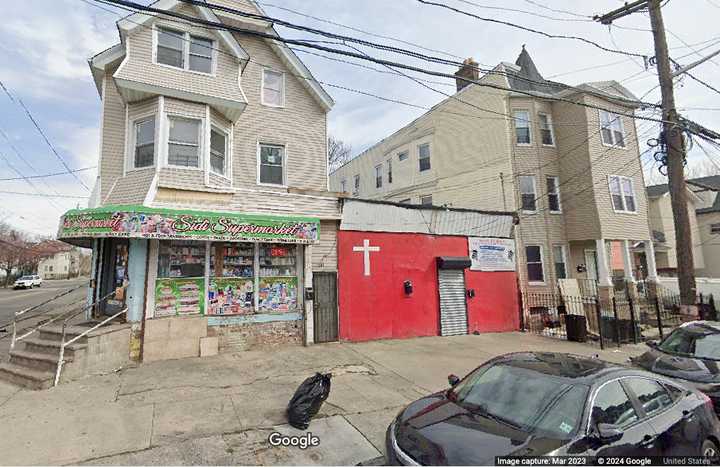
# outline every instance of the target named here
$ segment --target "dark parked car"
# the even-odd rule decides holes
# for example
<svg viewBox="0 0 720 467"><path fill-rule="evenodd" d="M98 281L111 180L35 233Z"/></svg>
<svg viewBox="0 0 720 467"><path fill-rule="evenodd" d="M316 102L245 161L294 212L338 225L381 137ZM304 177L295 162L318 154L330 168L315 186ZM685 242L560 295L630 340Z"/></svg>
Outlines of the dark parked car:
<svg viewBox="0 0 720 467"><path fill-rule="evenodd" d="M720 411L720 323L708 321L695 321L684 324L677 328L659 343L647 342L651 349L639 357L630 360L633 364L646 370L674 378L680 379L684 383L692 386L708 395L712 399L716 412Z"/></svg>
<svg viewBox="0 0 720 467"><path fill-rule="evenodd" d="M388 463L396 465L495 465L495 456L584 455L622 456L627 455L659 456L717 455L720 428L710 400L700 392L687 388L662 376L589 358L565 354L532 352L509 354L489 361L461 380L452 375L448 378L452 387L414 402L401 411L388 429L386 438Z"/></svg>

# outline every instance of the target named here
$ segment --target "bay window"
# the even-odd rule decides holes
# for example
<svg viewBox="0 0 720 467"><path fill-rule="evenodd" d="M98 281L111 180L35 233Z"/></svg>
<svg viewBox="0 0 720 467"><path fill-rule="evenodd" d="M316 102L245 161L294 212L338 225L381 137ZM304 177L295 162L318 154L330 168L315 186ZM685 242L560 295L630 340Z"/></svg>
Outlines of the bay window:
<svg viewBox="0 0 720 467"><path fill-rule="evenodd" d="M535 212L537 209L537 198L535 180L535 176L519 176L519 189L520 193L522 210L526 212Z"/></svg>
<svg viewBox="0 0 720 467"><path fill-rule="evenodd" d="M210 156L210 167L213 172L220 175L226 175L227 171L227 137L225 133L220 130L213 127L211 131Z"/></svg>
<svg viewBox="0 0 720 467"><path fill-rule="evenodd" d="M531 143L530 120L528 111L516 111L512 114L514 115L514 119L516 138L516 144L521 145L530 145Z"/></svg>
<svg viewBox="0 0 720 467"><path fill-rule="evenodd" d="M212 73L212 60L213 56L212 52L213 46L213 41L205 38L197 37L191 35L189 45L189 69L191 70L209 74Z"/></svg>
<svg viewBox="0 0 720 467"><path fill-rule="evenodd" d="M169 124L168 151L168 164L172 166L199 168L200 166L200 134L202 126L201 120L177 117L169 117Z"/></svg>
<svg viewBox="0 0 720 467"><path fill-rule="evenodd" d="M158 28L156 59L158 63L179 68L184 68L184 33L162 28Z"/></svg>
<svg viewBox="0 0 720 467"><path fill-rule="evenodd" d="M633 213L637 212L636 201L632 179L627 177L613 175L609 177L609 187L613 209L617 212L626 212Z"/></svg>
<svg viewBox="0 0 720 467"><path fill-rule="evenodd" d="M155 157L155 116L136 121L134 125L135 129L134 153L133 162L134 168L141 168L153 166Z"/></svg>
<svg viewBox="0 0 720 467"><path fill-rule="evenodd" d="M261 184L284 185L285 181L284 168L285 150L283 146L260 144L259 177L259 181Z"/></svg>
<svg viewBox="0 0 720 467"><path fill-rule="evenodd" d="M623 123L620 115L614 114L603 110L599 110L601 131L601 138L604 145L610 146L625 147L625 133Z"/></svg>

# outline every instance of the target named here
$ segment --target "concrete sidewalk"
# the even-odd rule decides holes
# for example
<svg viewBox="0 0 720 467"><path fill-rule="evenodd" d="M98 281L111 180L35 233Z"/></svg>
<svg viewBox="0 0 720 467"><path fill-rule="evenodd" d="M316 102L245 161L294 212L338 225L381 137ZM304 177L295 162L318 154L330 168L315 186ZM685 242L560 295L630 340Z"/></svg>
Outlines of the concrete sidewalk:
<svg viewBox="0 0 720 467"><path fill-rule="evenodd" d="M374 342L358 344L337 343L307 347L289 347L222 355L215 357L158 362L120 370L110 375L96 376L42 392L21 391L11 386L0 385L0 464L9 465L84 463L114 465L130 464L204 465L256 464L352 465L382 456L385 429L400 409L414 399L446 387L448 373L463 375L494 355L521 350L548 350L590 355L600 354L603 359L620 362L643 351L642 345L601 352L593 347L521 333L506 333ZM331 396L308 430L320 438L320 445L306 449L272 447L267 440L270 433L302 434L287 425L284 410L297 386L316 371L333 373Z"/></svg>

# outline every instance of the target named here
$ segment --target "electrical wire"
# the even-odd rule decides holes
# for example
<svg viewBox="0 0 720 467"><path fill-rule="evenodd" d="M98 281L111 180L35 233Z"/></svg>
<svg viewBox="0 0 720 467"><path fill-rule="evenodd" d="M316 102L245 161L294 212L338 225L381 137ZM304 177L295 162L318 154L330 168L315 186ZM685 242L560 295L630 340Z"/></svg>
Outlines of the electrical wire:
<svg viewBox="0 0 720 467"><path fill-rule="evenodd" d="M39 175L18 177L6 178L0 178L0 181L10 181L30 179L39 179L67 175L67 172L63 171L64 172L59 172L47 174ZM74 173L82 172L90 170L97 168L97 166L89 166L91 167L86 167L78 169L73 169Z"/></svg>

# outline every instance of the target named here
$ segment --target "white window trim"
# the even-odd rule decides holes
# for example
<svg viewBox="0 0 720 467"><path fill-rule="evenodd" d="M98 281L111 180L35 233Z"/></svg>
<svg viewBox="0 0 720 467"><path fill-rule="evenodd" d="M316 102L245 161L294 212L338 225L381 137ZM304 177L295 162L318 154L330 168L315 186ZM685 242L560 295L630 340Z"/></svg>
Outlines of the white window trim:
<svg viewBox="0 0 720 467"><path fill-rule="evenodd" d="M615 213L636 215L639 213L638 200L635 189L634 184L634 180L630 177L623 176L617 175L608 175L608 187L610 198L610 202L613 209ZM623 180L630 180L631 183L632 195L635 202L636 211L630 211L625 208L627 208L625 199L625 195L623 189ZM620 210L616 209L614 203L612 199L613 194L612 189L612 178L617 178L619 182L620 193L622 200L623 209Z"/></svg>
<svg viewBox="0 0 720 467"><path fill-rule="evenodd" d="M382 164L375 166L374 171L375 186L378 190L382 189L383 185L383 164ZM379 186L378 185L378 177L380 181Z"/></svg>
<svg viewBox="0 0 720 467"><path fill-rule="evenodd" d="M286 108L286 83L285 72L266 67L263 67L261 74L261 104L264 106L274 108ZM265 74L267 71L280 74L282 78L282 90L281 88L282 101L281 105L277 105L265 102L264 95L264 88Z"/></svg>
<svg viewBox="0 0 720 467"><path fill-rule="evenodd" d="M522 208L522 196L523 194L520 188L519 178L518 180L518 192L520 195L520 207L523 213L530 214L536 214L538 211L538 207L537 184L536 175L521 175L518 177L528 177L532 179L533 185L533 194L535 198L535 210L526 210Z"/></svg>
<svg viewBox="0 0 720 467"><path fill-rule="evenodd" d="M154 171L158 164L159 146L159 124L158 113L155 111L151 111L135 116L131 121L128 116L128 134L126 140L127 148L126 152L125 171L128 172L139 171L152 169ZM153 164L146 167L135 167L135 154L136 132L135 127L136 123L146 120L151 118L155 118L154 139L154 147Z"/></svg>
<svg viewBox="0 0 720 467"><path fill-rule="evenodd" d="M550 205L549 198L551 194L550 192L547 193L548 203L548 212L551 214L562 214L563 210L562 205L562 199L560 189L560 181L558 176L546 176L546 180L550 180L550 179L554 180L555 189L558 199L558 210L554 210L550 209Z"/></svg>
<svg viewBox="0 0 720 467"><path fill-rule="evenodd" d="M418 173L422 174L427 172L428 173L432 171L432 155L433 151L430 142L425 142L417 145L418 163ZM429 154L427 158L421 158L420 155L420 148L424 146L428 146ZM427 159L430 164L430 168L424 170L420 170L420 160Z"/></svg>
<svg viewBox="0 0 720 467"><path fill-rule="evenodd" d="M287 168L288 156L288 144L274 143L258 141L257 144L257 152L256 156L257 160L257 177L256 181L258 186L281 188L288 188L287 179L287 174L288 166ZM264 183L261 182L260 174L261 168L261 146L277 147L283 149L282 154L282 172L283 182L282 184Z"/></svg>
<svg viewBox="0 0 720 467"><path fill-rule="evenodd" d="M167 129L164 142L166 162L166 167L177 169L199 171L205 171L206 149L206 138L205 136L207 123L205 118L174 113L166 113L166 127ZM188 120L195 120L200 122L199 129L198 152L198 167L191 167L171 164L169 160L170 130L170 120L174 118Z"/></svg>
<svg viewBox="0 0 720 467"><path fill-rule="evenodd" d="M555 263L556 265L554 254L554 247L560 247L561 249L562 260L565 267L565 272L566 278L570 278L568 266L567 255L567 246L562 243L556 243L552 245L553 249L552 254L553 252L553 272L556 278L556 280L561 279L557 277L557 272L555 269Z"/></svg>
<svg viewBox="0 0 720 467"><path fill-rule="evenodd" d="M598 122L600 129L600 141L603 146L626 150L628 149L627 139L627 135L622 116L618 114L611 112L598 109ZM602 119L602 113L605 112L613 116L617 117L620 127L622 131L623 137L625 144L624 146L617 145L615 140L615 136L612 129L611 130L612 143L610 144L606 143L603 138L602 133L603 126Z"/></svg>
<svg viewBox="0 0 720 467"><path fill-rule="evenodd" d="M521 109L513 109L513 139L516 146L529 147L533 145L532 123L530 119L531 113L529 110ZM527 114L528 133L529 139L529 143L519 143L517 140L517 128L516 124L517 120L516 114L522 112Z"/></svg>
<svg viewBox="0 0 720 467"><path fill-rule="evenodd" d="M218 51L217 42L214 38L206 35L188 32L181 29L155 24L153 28L152 57L153 64L162 67L174 70L178 70L199 75L215 77L217 74ZM183 34L183 68L170 65L157 62L157 50L159 43L159 29L164 29L178 33ZM190 36L201 38L212 42L211 49L211 72L209 73L189 69L190 45Z"/></svg>
<svg viewBox="0 0 720 467"><path fill-rule="evenodd" d="M555 147L556 143L554 131L554 127L551 114L544 112L538 112L538 131L541 132L543 129L540 120L540 115L546 116L552 141L552 144L546 144L542 142L542 134L540 133L540 142L543 147ZM532 137L531 140L532 143Z"/></svg>
<svg viewBox="0 0 720 467"><path fill-rule="evenodd" d="M527 277L528 285L535 286L542 286L547 285L547 272L544 253L542 245L536 244L526 244L525 247L525 270ZM542 269L544 281L530 281L527 265L528 267L527 248L529 247L538 247L540 255L540 262Z"/></svg>
<svg viewBox="0 0 720 467"><path fill-rule="evenodd" d="M208 172L214 175L227 179L232 180L232 174L231 170L232 164L232 155L231 132L215 123L209 124L211 133L214 130L224 135L225 137L225 174L219 173L213 170L210 159L212 156L211 135L208 141L208 160L207 162Z"/></svg>

